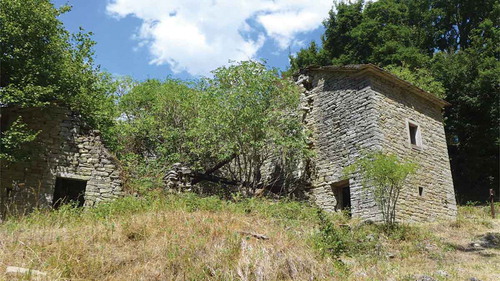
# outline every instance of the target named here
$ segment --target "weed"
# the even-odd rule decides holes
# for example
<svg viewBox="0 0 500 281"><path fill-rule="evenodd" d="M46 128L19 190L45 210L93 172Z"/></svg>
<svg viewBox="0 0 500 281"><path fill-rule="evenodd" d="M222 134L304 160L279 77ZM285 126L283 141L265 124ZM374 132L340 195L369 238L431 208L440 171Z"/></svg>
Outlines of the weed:
<svg viewBox="0 0 500 281"><path fill-rule="evenodd" d="M319 232L317 233L316 246L323 255L327 255L331 256L335 258L339 256L346 251L346 246L343 237L345 234L342 229L337 228L322 210L318 209L317 214L319 222Z"/></svg>

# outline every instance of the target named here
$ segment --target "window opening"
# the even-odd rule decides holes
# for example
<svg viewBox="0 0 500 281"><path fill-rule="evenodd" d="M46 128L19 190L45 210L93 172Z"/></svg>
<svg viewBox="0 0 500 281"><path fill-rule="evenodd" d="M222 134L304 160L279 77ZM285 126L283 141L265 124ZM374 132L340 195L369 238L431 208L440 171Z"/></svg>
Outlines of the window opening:
<svg viewBox="0 0 500 281"><path fill-rule="evenodd" d="M420 126L415 123L411 122L412 121L407 121L407 124L409 141L414 148L420 148L422 144L421 137Z"/></svg>
<svg viewBox="0 0 500 281"><path fill-rule="evenodd" d="M423 194L423 187L418 187L419 195L420 196L424 195Z"/></svg>
<svg viewBox="0 0 500 281"><path fill-rule="evenodd" d="M418 126L415 125L410 123L409 126L410 136L410 140L411 144L416 145L417 145L417 136Z"/></svg>

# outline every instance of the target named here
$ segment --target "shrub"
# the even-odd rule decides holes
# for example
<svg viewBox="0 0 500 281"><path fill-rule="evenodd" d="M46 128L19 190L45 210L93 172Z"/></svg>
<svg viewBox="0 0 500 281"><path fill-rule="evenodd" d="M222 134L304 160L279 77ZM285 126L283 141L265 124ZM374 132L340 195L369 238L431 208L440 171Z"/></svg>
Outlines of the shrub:
<svg viewBox="0 0 500 281"><path fill-rule="evenodd" d="M396 217L396 207L399 196L406 180L409 175L414 174L417 168L416 164L410 162L405 160L400 160L395 154L389 154L379 151L366 154L364 157L359 158L355 163L347 167L344 171L345 176L360 174L365 188L370 188L373 192L374 198L381 210L384 222L388 225L394 225Z"/></svg>

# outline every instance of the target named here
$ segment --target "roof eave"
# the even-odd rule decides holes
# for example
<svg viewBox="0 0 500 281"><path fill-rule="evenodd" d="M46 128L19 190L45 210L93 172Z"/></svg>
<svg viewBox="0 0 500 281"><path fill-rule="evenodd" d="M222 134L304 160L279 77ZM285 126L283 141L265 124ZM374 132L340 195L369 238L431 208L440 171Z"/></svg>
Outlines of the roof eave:
<svg viewBox="0 0 500 281"><path fill-rule="evenodd" d="M416 86L377 66L372 64L360 64L358 65L332 66L310 66L304 69L306 70L315 71L321 70L325 71L342 72L367 72L373 75L390 81L404 88L409 90L413 93L441 107L442 108L447 107L452 105L449 102L437 97L433 94L426 91Z"/></svg>

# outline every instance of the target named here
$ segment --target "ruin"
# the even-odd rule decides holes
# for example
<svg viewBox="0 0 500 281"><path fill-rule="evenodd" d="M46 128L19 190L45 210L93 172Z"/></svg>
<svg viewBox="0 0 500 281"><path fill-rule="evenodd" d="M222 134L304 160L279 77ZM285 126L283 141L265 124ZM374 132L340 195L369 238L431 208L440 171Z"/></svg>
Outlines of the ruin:
<svg viewBox="0 0 500 281"><path fill-rule="evenodd" d="M381 214L369 189L363 187L359 175L345 180L343 169L353 163L366 151L380 149L414 161L420 166L416 174L410 177L401 194L397 209L397 219L412 222L455 218L457 210L444 129L442 111L449 103L373 65L362 65L310 67L301 71L296 77L296 82L301 88L301 110L305 126L310 132L309 145L316 153L297 174L306 179L302 188L317 205L328 211L337 211L348 209L353 216L368 220L381 221ZM1 108L2 126L6 126L20 115L32 130L41 131L33 145L40 149L31 160L1 166L0 196L2 213L7 209L11 212L24 212L36 207L58 207L62 204L73 201L77 206L89 206L121 196L123 192L119 162L103 145L98 131L88 128L75 113L61 107L39 108ZM176 186L187 183L186 179L192 171L179 166L166 175L167 186Z"/></svg>
<svg viewBox="0 0 500 281"><path fill-rule="evenodd" d="M36 207L52 207L57 208L62 204L73 202L78 206L92 206L100 202L113 199L123 194L120 165L118 161L103 145L99 131L90 129L78 115L62 107L54 106L49 107L29 108L5 107L1 108L2 130L6 130L18 117L22 117L22 121L27 124L30 129L39 133L34 142L28 146L34 150L30 158L25 161L10 163L2 161L0 169L1 180L0 185L0 217L7 213L26 213Z"/></svg>
<svg viewBox="0 0 500 281"><path fill-rule="evenodd" d="M442 109L449 103L373 65L361 65L310 67L301 71L296 77L297 84L302 87L301 102L304 123L311 132L310 145L317 155L311 160L309 193L318 206L330 212L348 208L353 216L376 221L381 220L381 214L369 189L362 187L360 176L344 180L343 169L352 163L368 150L380 149L411 160L419 164L419 168L416 174L410 177L402 191L397 208L397 219L407 221L429 221L456 217L456 204L443 123Z"/></svg>

